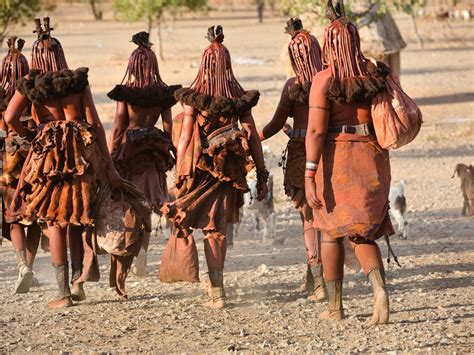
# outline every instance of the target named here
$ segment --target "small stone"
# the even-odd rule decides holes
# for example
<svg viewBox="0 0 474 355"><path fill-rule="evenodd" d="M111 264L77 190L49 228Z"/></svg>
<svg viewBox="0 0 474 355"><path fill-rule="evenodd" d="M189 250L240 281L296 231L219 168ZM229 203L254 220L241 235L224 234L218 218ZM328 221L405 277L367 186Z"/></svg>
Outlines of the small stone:
<svg viewBox="0 0 474 355"><path fill-rule="evenodd" d="M305 298L298 298L296 302L299 304L302 304L303 305L308 303L308 300Z"/></svg>
<svg viewBox="0 0 474 355"><path fill-rule="evenodd" d="M230 344L232 345L227 346L227 351L236 351L236 345L234 344Z"/></svg>
<svg viewBox="0 0 474 355"><path fill-rule="evenodd" d="M271 347L271 343L267 341L264 341L261 345L262 348L267 348Z"/></svg>
<svg viewBox="0 0 474 355"><path fill-rule="evenodd" d="M240 331L240 335L241 337L245 337L249 335L249 334L245 329L241 329Z"/></svg>
<svg viewBox="0 0 474 355"><path fill-rule="evenodd" d="M268 266L265 264L261 264L257 269L257 271L258 275L263 276L267 275L268 274L270 270Z"/></svg>

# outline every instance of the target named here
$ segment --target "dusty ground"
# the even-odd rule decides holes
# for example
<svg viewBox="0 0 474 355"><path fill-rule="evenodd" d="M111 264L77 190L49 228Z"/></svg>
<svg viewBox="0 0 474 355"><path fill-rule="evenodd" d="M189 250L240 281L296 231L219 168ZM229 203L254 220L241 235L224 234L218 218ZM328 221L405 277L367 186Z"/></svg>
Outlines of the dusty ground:
<svg viewBox="0 0 474 355"><path fill-rule="evenodd" d="M46 309L46 302L56 294L48 255L40 251L34 268L42 285L26 295L13 296L12 289L16 275L14 259L8 241L1 246L0 295L0 352L90 351L223 352L228 350L279 352L471 352L473 347L474 287L474 219L460 216L462 202L458 179L450 179L456 162L474 163L474 43L472 23L420 23L420 30L425 40L425 48L420 48L412 33L411 21L400 17L399 24L408 45L402 56L402 82L407 92L415 98L424 112L425 124L418 139L408 146L392 153L393 181L404 179L408 184L406 193L410 212L411 233L408 241L392 240L403 268L391 267L388 273L391 297L391 322L388 326L368 327L363 323L371 312L371 291L366 281L356 280L349 270L344 287L344 302L349 318L339 323L320 322L317 316L325 305L308 304L298 289L305 269L301 230L297 214L290 207L281 190L281 172L275 163L287 140L281 134L268 142L275 155L272 168L276 181L278 235L286 240L281 247L261 242L255 232L247 229L228 255L225 281L230 307L223 311L213 311L200 307L203 299L198 285L179 284L169 285L161 284L155 275L165 243L164 236L155 236L151 246L148 277L139 279L130 275L128 282L130 301L123 303L117 301L113 292L108 289L105 277L97 284L87 284L88 300L67 310L53 311ZM283 48L288 39L283 33L284 18L272 18L259 26L249 12L219 12L205 18L168 23L165 32L165 52L167 60L161 63L162 76L166 82L188 84L194 77L200 54L206 43L204 37L208 24L220 23L225 26L226 42L233 56L235 73L245 87L262 91L262 99L254 114L260 127L272 117L287 70L281 60ZM70 14L61 6L54 15L55 34L62 40L71 67L88 66L93 90L100 114L109 130L115 105L106 98L106 92L121 80L132 45L128 42L132 34L143 28L138 24L123 24L108 20L101 23L92 22L82 8L72 6ZM17 30L31 44L30 27ZM104 277L108 269L108 261L105 257L100 259ZM387 254L385 243L381 243L383 254ZM201 256L201 271L206 270ZM202 257L202 243L197 244Z"/></svg>

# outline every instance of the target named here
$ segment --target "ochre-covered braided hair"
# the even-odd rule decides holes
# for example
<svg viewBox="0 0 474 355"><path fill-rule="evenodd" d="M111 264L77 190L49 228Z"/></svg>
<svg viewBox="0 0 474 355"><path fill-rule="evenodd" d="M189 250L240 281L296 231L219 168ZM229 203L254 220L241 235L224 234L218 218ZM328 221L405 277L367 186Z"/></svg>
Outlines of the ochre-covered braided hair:
<svg viewBox="0 0 474 355"><path fill-rule="evenodd" d="M245 91L235 77L232 69L230 53L222 43L224 39L223 29L222 26L213 26L208 29L207 39L212 43L205 49L197 76L191 85L190 88L200 93L216 97L239 98L245 93Z"/></svg>
<svg viewBox="0 0 474 355"><path fill-rule="evenodd" d="M7 40L8 48L8 54L2 59L1 82L1 86L7 98L11 98L15 92L18 80L28 74L29 70L28 62L26 58L21 52L25 42L23 39L12 36Z"/></svg>
<svg viewBox="0 0 474 355"><path fill-rule="evenodd" d="M152 85L166 86L160 76L158 63L156 55L151 47L153 45L149 41L149 33L143 31L135 34L132 38L132 42L139 46L131 54L125 75L122 81L122 84L128 87L134 87L143 88Z"/></svg>
<svg viewBox="0 0 474 355"><path fill-rule="evenodd" d="M51 31L54 29L50 27L50 17L43 18L44 29L39 18L35 20L36 29L32 33L37 33L38 39L33 43L32 50L32 54L31 69L39 69L43 74L52 71L60 71L68 68L63 49L60 42L55 38L51 37Z"/></svg>
<svg viewBox="0 0 474 355"><path fill-rule="evenodd" d="M363 55L360 46L360 37L356 26L348 20L345 14L343 0L337 0L336 6L333 6L332 0L328 0L327 11L327 15L331 21L325 30L323 50L322 53L324 67L330 69L331 73L331 77L326 86L325 90L326 96L330 99L340 101L351 102L370 99L380 91L385 88L385 77L387 73L384 74Z"/></svg>
<svg viewBox="0 0 474 355"><path fill-rule="evenodd" d="M315 74L322 70L321 51L320 45L316 38L303 28L302 21L298 18L292 18L287 22L286 33L290 34L292 38L288 46L289 55L292 67L297 77L297 81L301 84L307 82L311 82Z"/></svg>

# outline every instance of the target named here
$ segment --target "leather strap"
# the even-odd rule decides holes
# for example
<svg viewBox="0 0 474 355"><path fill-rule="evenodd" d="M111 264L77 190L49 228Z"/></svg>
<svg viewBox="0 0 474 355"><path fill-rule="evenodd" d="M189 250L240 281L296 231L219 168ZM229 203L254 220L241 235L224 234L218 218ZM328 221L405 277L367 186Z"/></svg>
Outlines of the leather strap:
<svg viewBox="0 0 474 355"><path fill-rule="evenodd" d="M361 124L359 125L348 125L329 127L327 133L346 133L366 136L375 134L375 130L372 124Z"/></svg>

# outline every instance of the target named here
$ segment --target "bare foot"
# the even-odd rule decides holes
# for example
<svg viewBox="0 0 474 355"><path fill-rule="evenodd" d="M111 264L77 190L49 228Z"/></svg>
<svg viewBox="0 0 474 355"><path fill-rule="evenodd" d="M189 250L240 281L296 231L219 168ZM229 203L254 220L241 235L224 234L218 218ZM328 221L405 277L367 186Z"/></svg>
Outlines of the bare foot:
<svg viewBox="0 0 474 355"><path fill-rule="evenodd" d="M52 300L53 301L48 302L47 306L52 309L57 308L64 308L73 306L73 301L72 303L71 297L64 297L64 298Z"/></svg>
<svg viewBox="0 0 474 355"><path fill-rule="evenodd" d="M343 310L339 310L333 311L325 310L327 311L323 311L319 316L320 319L325 320L339 321L345 318L345 316Z"/></svg>

